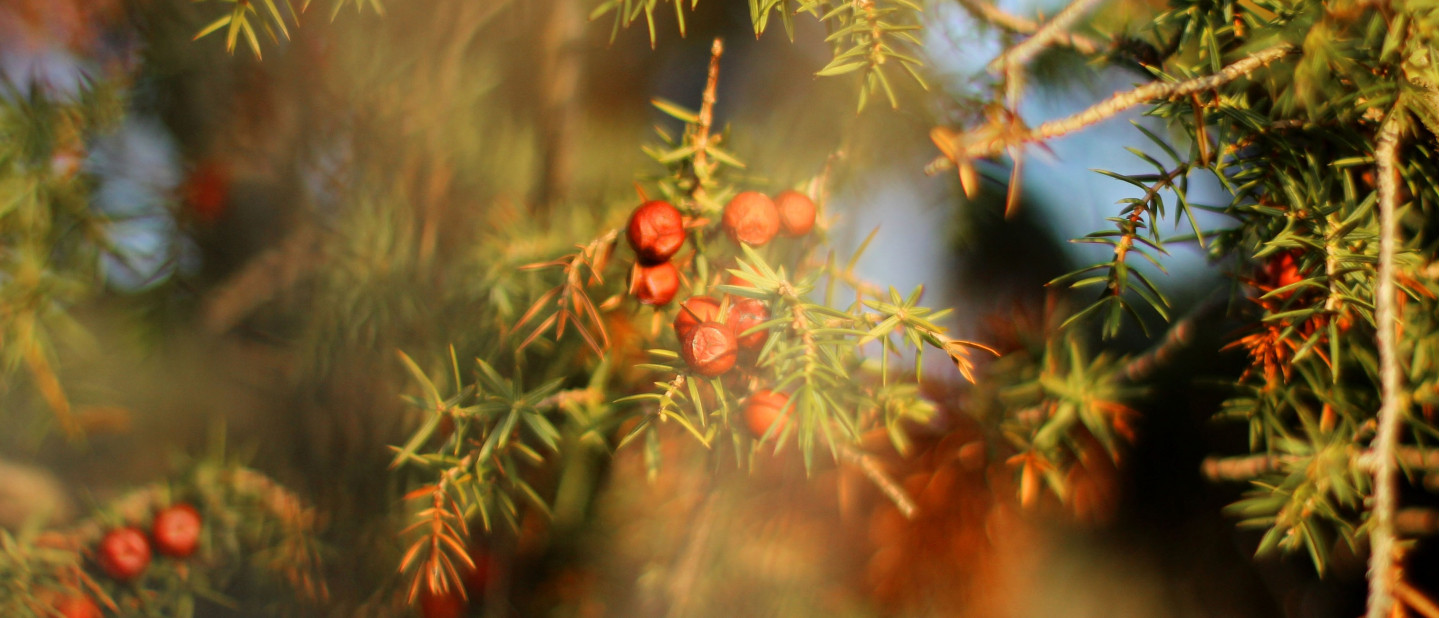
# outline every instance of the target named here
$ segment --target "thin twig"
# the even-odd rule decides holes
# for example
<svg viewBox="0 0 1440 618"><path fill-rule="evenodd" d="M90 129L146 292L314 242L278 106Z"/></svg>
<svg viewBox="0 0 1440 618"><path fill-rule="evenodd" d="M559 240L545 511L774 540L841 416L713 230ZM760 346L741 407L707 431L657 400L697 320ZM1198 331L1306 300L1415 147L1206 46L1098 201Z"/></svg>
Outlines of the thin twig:
<svg viewBox="0 0 1440 618"><path fill-rule="evenodd" d="M904 517L912 520L918 508L913 500L897 482L890 478L888 474L877 464L872 456L859 450L848 444L840 444L838 451L839 455L849 463L860 469L896 506Z"/></svg>
<svg viewBox="0 0 1440 618"><path fill-rule="evenodd" d="M1403 603L1413 609L1417 613L1427 618L1440 618L1440 610L1435 601L1430 599L1400 578L1395 583L1395 596Z"/></svg>
<svg viewBox="0 0 1440 618"><path fill-rule="evenodd" d="M1437 525L1440 525L1440 517L1434 509L1419 507L1411 507L1398 510L1395 517L1395 528L1398 534L1408 538L1437 536Z"/></svg>
<svg viewBox="0 0 1440 618"><path fill-rule="evenodd" d="M1372 551L1369 564L1369 594L1366 618L1383 618L1388 615L1394 601L1395 579L1392 574L1395 546L1394 515L1397 503L1396 488L1397 464L1395 454L1403 406L1400 362L1396 351L1395 262L1398 229L1396 210L1398 201L1397 164L1400 112L1391 114L1381 126L1375 153L1380 212L1379 272L1375 298L1377 339L1380 360L1381 398L1377 433L1372 449L1374 456L1374 500L1372 509L1370 538Z"/></svg>
<svg viewBox="0 0 1440 618"><path fill-rule="evenodd" d="M302 224L277 245L264 251L247 262L244 268L211 291L202 303L200 322L207 333L219 335L224 334L239 324L259 307L284 292L315 269L321 260L320 232L314 225Z"/></svg>
<svg viewBox="0 0 1440 618"><path fill-rule="evenodd" d="M1256 478L1266 473L1281 469L1282 465L1298 461L1300 457L1281 455L1259 454L1255 455L1228 458L1214 457L1206 458L1202 464L1202 474L1212 481L1245 481ZM1433 449L1399 446L1394 449L1393 459L1407 467L1414 469L1435 470L1440 462L1440 453ZM1363 454L1357 461L1357 465L1368 465L1366 458Z"/></svg>
<svg viewBox="0 0 1440 618"><path fill-rule="evenodd" d="M1047 23L1032 31L1033 35L1000 55L991 61L987 68L992 71L996 71L1010 63L1023 66L1036 55L1055 41L1067 36L1066 30L1080 17L1086 14L1104 0L1074 0Z"/></svg>
<svg viewBox="0 0 1440 618"><path fill-rule="evenodd" d="M1184 318L1172 325L1161 342L1126 364L1122 372L1123 377L1132 382L1142 380L1148 377L1157 369L1170 361L1175 353L1191 343L1196 329L1195 323L1223 304L1217 295L1206 301Z"/></svg>
<svg viewBox="0 0 1440 618"><path fill-rule="evenodd" d="M705 177L709 176L707 149L710 145L713 111L717 98L719 62L723 52L723 43L721 38L717 37L713 41L705 88L703 92L701 105L698 115L698 131L695 141L695 154L693 160L693 172L695 176L695 184L691 190L692 197L698 197L703 194L702 173Z"/></svg>
<svg viewBox="0 0 1440 618"><path fill-rule="evenodd" d="M670 583L671 604L667 616L683 616L688 614L704 556L708 548L717 508L717 490L712 484L709 494L697 508L684 549L675 568L675 574Z"/></svg>
<svg viewBox="0 0 1440 618"><path fill-rule="evenodd" d="M1245 76L1291 52L1295 48L1289 43L1283 43L1254 53L1227 66L1215 74L1177 82L1153 82L1128 91L1116 93L1106 100L1071 116L1046 122L1028 131L1019 134L1003 131L986 132L982 130L959 135L957 139L960 143L956 152L944 154L927 165L926 172L932 174L954 166L955 158L972 159L994 156L1017 144L1029 142L1038 142L1069 134L1112 117L1134 106L1153 100L1179 97L1217 87Z"/></svg>
<svg viewBox="0 0 1440 618"><path fill-rule="evenodd" d="M1027 18L1007 12L984 0L957 0L963 7L982 20L1007 31L1018 34L1033 35L1040 27L1038 23ZM1069 46L1084 54L1094 54L1104 46L1095 39L1084 35L1062 31L1057 34L1054 40L1056 44Z"/></svg>

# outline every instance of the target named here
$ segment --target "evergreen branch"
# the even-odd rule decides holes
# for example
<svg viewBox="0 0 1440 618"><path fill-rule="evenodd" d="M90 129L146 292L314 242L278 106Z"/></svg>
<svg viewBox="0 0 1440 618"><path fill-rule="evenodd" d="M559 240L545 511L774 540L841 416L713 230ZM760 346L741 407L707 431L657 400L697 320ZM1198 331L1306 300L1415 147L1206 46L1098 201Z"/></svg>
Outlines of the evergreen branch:
<svg viewBox="0 0 1440 618"><path fill-rule="evenodd" d="M212 334L224 334L240 323L255 310L293 285L318 266L320 260L319 235L314 225L303 224L276 246L266 250L253 258L237 273L208 294L201 307L201 323L206 331Z"/></svg>
<svg viewBox="0 0 1440 618"><path fill-rule="evenodd" d="M1435 601L1429 598L1402 579L1397 578L1395 585L1395 594L1397 599L1420 615L1429 618L1440 618L1440 610ZM1433 517L1431 523L1431 530L1433 533L1434 523Z"/></svg>
<svg viewBox="0 0 1440 618"><path fill-rule="evenodd" d="M1239 457L1209 457L1204 460L1201 467L1203 475L1213 481L1247 481L1258 477L1266 473L1278 470L1286 463L1300 460L1300 457L1269 454L1259 454ZM1421 469L1434 472L1440 462L1440 451L1415 447L1400 446L1395 448L1394 454L1397 462L1408 468ZM1366 459L1362 455L1356 463L1362 463Z"/></svg>
<svg viewBox="0 0 1440 618"><path fill-rule="evenodd" d="M1397 228L1399 123L1403 113L1396 109L1381 126L1375 151L1376 171L1379 194L1380 238L1378 281L1375 294L1377 342L1380 360L1381 400L1376 437L1372 448L1374 455L1374 500L1371 512L1369 579L1369 591L1366 618L1383 618L1390 613L1395 593L1394 567L1396 546L1394 520L1397 498L1395 454L1404 405L1401 380L1401 367L1397 352L1396 272Z"/></svg>
<svg viewBox="0 0 1440 618"><path fill-rule="evenodd" d="M1157 369L1170 361L1175 353L1192 342L1196 328L1195 323L1223 304L1217 297L1213 297L1202 304L1188 315L1171 326L1161 342L1126 364L1120 374L1132 382L1142 380L1148 377Z"/></svg>
<svg viewBox="0 0 1440 618"><path fill-rule="evenodd" d="M1440 517L1434 509L1419 507L1411 507L1398 510L1395 516L1395 527L1397 532L1403 536L1410 537L1435 536L1437 532L1437 525L1440 525Z"/></svg>
<svg viewBox="0 0 1440 618"><path fill-rule="evenodd" d="M883 492L895 505L905 518L914 519L918 507L901 486L888 475L870 455L848 444L840 444L838 454L846 461L855 466Z"/></svg>
<svg viewBox="0 0 1440 618"><path fill-rule="evenodd" d="M671 603L667 616L681 616L688 615L688 604L693 598L693 591L698 580L701 566L712 534L717 508L717 490L712 486L708 495L698 507L692 522L684 550L675 569L675 575L671 580L669 587Z"/></svg>
<svg viewBox="0 0 1440 618"><path fill-rule="evenodd" d="M1080 17L1086 14L1104 0L1075 0L1063 9L1050 21L1034 30L1031 36L994 59L988 64L987 69L994 71L1011 64L1022 65L1028 63L1031 59L1054 41L1059 40L1066 36L1066 30ZM962 0L962 3L979 2L979 0Z"/></svg>
<svg viewBox="0 0 1440 618"><path fill-rule="evenodd" d="M1040 27L1036 22L1024 17L1007 12L984 0L957 0L962 6L978 18L1007 31L1018 34L1033 35ZM1102 43L1090 37L1066 31L1059 31L1054 38L1055 43L1068 46L1084 54L1094 54L1102 48Z"/></svg>
<svg viewBox="0 0 1440 618"><path fill-rule="evenodd" d="M717 99L717 92L719 68L719 61L723 52L723 42L719 36L712 41L711 54L706 83L702 96L702 101L698 116L698 130L694 141L695 151L692 168L697 180L690 192L692 197L703 195L702 170L707 179L711 173L707 167L708 163L707 149L710 147L711 131L713 120L713 109Z"/></svg>
<svg viewBox="0 0 1440 618"><path fill-rule="evenodd" d="M1215 74L1174 82L1153 82L1128 91L1115 93L1108 99L1068 117L1045 122L1031 130L1019 132L1005 131L988 131L983 127L977 131L947 135L943 154L930 162L925 169L928 175L957 166L957 160L967 162L974 159L995 156L1016 144L1042 141L1066 135L1115 116L1130 108L1152 100L1179 97L1217 87L1245 76L1259 68L1277 60L1294 50L1294 44L1282 43L1254 53L1225 67Z"/></svg>

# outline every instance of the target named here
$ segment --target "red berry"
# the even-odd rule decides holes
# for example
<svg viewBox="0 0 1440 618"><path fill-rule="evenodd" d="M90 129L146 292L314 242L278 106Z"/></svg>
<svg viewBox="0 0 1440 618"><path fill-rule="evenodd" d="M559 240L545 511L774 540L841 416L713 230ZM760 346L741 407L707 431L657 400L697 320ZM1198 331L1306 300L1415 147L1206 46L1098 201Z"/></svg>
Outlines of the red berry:
<svg viewBox="0 0 1440 618"><path fill-rule="evenodd" d="M817 209L815 203L805 194L792 190L786 190L777 195L774 201L780 218L781 228L786 235L793 236L802 236L810 232L815 222Z"/></svg>
<svg viewBox="0 0 1440 618"><path fill-rule="evenodd" d="M780 217L772 200L763 194L755 191L746 191L735 196L725 207L722 216L722 225L729 236L736 241L755 246L765 245L778 233L780 226Z"/></svg>
<svg viewBox="0 0 1440 618"><path fill-rule="evenodd" d="M138 529L131 527L112 530L101 539L98 548L98 563L102 570L113 579L122 582L133 580L144 572L151 560L151 550L145 535Z"/></svg>
<svg viewBox="0 0 1440 618"><path fill-rule="evenodd" d="M55 604L54 609L62 618L101 618L102 614L100 607L88 596L79 595L64 597Z"/></svg>
<svg viewBox="0 0 1440 618"><path fill-rule="evenodd" d="M636 208L631 217L627 229L627 236L631 246L642 261L652 264L666 261L678 251L684 243L685 235L681 213L672 205L667 202L657 200L647 202Z"/></svg>
<svg viewBox="0 0 1440 618"><path fill-rule="evenodd" d="M763 437L773 424L775 428L773 434L777 436L785 429L791 411L786 411L783 417L782 413L789 400L787 395L767 390L760 390L750 396L743 411L743 418L747 428L757 439Z"/></svg>
<svg viewBox="0 0 1440 618"><path fill-rule="evenodd" d="M468 602L459 591L451 590L438 594L432 593L426 586L420 593L420 606L422 618L460 618L466 614L468 607Z"/></svg>
<svg viewBox="0 0 1440 618"><path fill-rule="evenodd" d="M729 311L726 323L735 333L740 348L751 351L759 349L768 340L769 331L763 329L747 335L743 334L747 330L763 323L771 319L771 315L765 303L757 299L749 298L739 298L734 302Z"/></svg>
<svg viewBox="0 0 1440 618"><path fill-rule="evenodd" d="M158 553L177 558L185 558L193 554L197 548L202 527L202 519L197 510L189 504L177 504L160 511L154 518L152 532Z"/></svg>
<svg viewBox="0 0 1440 618"><path fill-rule="evenodd" d="M231 176L228 168L222 164L214 161L208 161L197 166L181 188L184 202L200 222L213 223L221 217L227 209L231 183Z"/></svg>
<svg viewBox="0 0 1440 618"><path fill-rule="evenodd" d="M693 296L682 303L673 323L673 327L679 339L683 339L694 327L703 322L715 321L719 315L720 305L714 298L707 296Z"/></svg>
<svg viewBox="0 0 1440 618"><path fill-rule="evenodd" d="M679 272L672 263L668 261L652 265L637 263L632 270L629 288L631 294L644 304L658 306L665 305L672 300L679 287Z"/></svg>
<svg viewBox="0 0 1440 618"><path fill-rule="evenodd" d="M735 365L737 358L737 341L731 328L718 322L705 322L694 327L681 341L681 356L694 373L707 377L716 377L728 371Z"/></svg>
<svg viewBox="0 0 1440 618"><path fill-rule="evenodd" d="M1265 265L1266 275L1273 288L1281 288L1298 282L1303 279L1298 268L1297 260L1303 254L1296 250L1281 253L1273 257Z"/></svg>

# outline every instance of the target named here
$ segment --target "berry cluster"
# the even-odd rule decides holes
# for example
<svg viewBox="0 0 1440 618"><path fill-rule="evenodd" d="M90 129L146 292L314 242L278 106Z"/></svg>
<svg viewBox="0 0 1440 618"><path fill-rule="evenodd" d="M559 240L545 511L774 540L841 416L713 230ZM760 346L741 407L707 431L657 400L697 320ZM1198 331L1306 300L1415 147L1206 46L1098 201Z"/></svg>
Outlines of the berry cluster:
<svg viewBox="0 0 1440 618"><path fill-rule="evenodd" d="M680 283L680 274L671 259L684 244L687 232L685 218L675 206L663 200L651 200L633 210L626 229L627 240L636 254L636 264L630 275L629 293L644 305L665 306L674 298ZM807 196L795 190L786 190L776 195L774 199L753 190L738 193L724 208L721 225L726 234L737 243L758 247L766 244L780 233L793 237L809 234L815 223L817 210L815 203Z"/></svg>
<svg viewBox="0 0 1440 618"><path fill-rule="evenodd" d="M199 512L192 505L181 503L163 509L155 514L149 535L137 527L129 526L112 529L102 537L95 548L95 559L101 571L116 582L125 583L137 580L147 569L152 559L152 552L176 559L184 559L194 554L198 546L203 525ZM88 597L75 596L65 598L56 604L56 611L67 618L98 618L101 614L100 608Z"/></svg>
<svg viewBox="0 0 1440 618"><path fill-rule="evenodd" d="M680 356L694 375L711 379L727 374L741 362L753 363L770 336L769 330L760 327L772 318L770 308L760 299L726 296L721 299L702 295L690 297L681 304L672 324L680 345ZM685 221L679 210L665 201L647 201L633 212L627 228L627 238L638 259L630 279L630 293L642 303L657 306L668 304L678 291L680 275L670 258L683 246L686 235ZM719 226L733 242L754 247L764 246L778 235L798 237L808 234L814 227L817 211L815 203L803 193L786 189L772 198L757 191L744 191L734 196L724 208ZM777 434L785 428L789 398L784 394L762 389L748 396L743 414L745 425L756 438ZM749 286L747 281L733 276L726 282L732 285Z"/></svg>

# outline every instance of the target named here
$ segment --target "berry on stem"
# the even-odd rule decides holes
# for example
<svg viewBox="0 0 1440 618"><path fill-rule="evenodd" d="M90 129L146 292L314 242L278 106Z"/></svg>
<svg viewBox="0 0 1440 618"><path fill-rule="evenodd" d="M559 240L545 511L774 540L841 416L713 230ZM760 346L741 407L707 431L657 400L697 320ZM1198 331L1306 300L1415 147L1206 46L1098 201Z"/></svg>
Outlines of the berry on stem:
<svg viewBox="0 0 1440 618"><path fill-rule="evenodd" d="M768 330L761 330L745 335L745 331L769 320L771 316L766 304L758 299L748 298L738 298L731 307L725 322L733 331L736 336L740 348L747 351L755 351L765 344L769 334Z"/></svg>
<svg viewBox="0 0 1440 618"><path fill-rule="evenodd" d="M68 596L61 599L54 605L54 611L64 618L101 618L102 614L101 608L88 596L79 595L75 596Z"/></svg>
<svg viewBox="0 0 1440 618"><path fill-rule="evenodd" d="M157 513L154 519L152 529L156 551L161 554L177 558L186 558L193 554L197 548L202 527L202 519L197 510L189 504L182 503L171 506Z"/></svg>
<svg viewBox="0 0 1440 618"><path fill-rule="evenodd" d="M693 372L706 377L716 377L730 370L736 364L738 344L733 332L729 326L716 322L704 322L694 327L681 341L681 356Z"/></svg>
<svg viewBox="0 0 1440 618"><path fill-rule="evenodd" d="M746 426L753 436L758 439L764 437L767 431L774 425L774 435L778 436L785 428L790 414L785 408L789 401L789 397L783 393L774 392L767 389L754 392L748 399L742 414ZM784 417L781 411L785 411Z"/></svg>
<svg viewBox="0 0 1440 618"><path fill-rule="evenodd" d="M722 217L722 225L728 235L735 241L754 246L764 245L776 235L780 228L780 217L774 203L767 195L754 191L745 191L737 195L725 206Z"/></svg>
<svg viewBox="0 0 1440 618"><path fill-rule="evenodd" d="M815 203L807 196L800 192L792 190L786 190L777 195L774 202L779 215L782 230L786 235L796 237L808 234L814 226L817 211Z"/></svg>
<svg viewBox="0 0 1440 618"><path fill-rule="evenodd" d="M467 614L469 604L465 597L457 590L448 590L442 593L432 593L427 586L422 588L419 599L422 618L460 618Z"/></svg>
<svg viewBox="0 0 1440 618"><path fill-rule="evenodd" d="M151 548L144 534L138 529L130 527L111 530L99 541L97 561L102 570L116 581L125 582L135 579L145 571L151 559Z"/></svg>
<svg viewBox="0 0 1440 618"><path fill-rule="evenodd" d="M627 239L641 261L651 264L665 262L681 248L685 239L685 233L682 216L676 208L668 202L657 200L644 203L633 212L627 228Z"/></svg>
<svg viewBox="0 0 1440 618"><path fill-rule="evenodd" d="M683 340L690 331L700 323L716 321L720 311L720 303L712 297L706 296L692 296L681 304L680 309L673 323L673 327L679 339Z"/></svg>
<svg viewBox="0 0 1440 618"><path fill-rule="evenodd" d="M679 272L671 262L667 262L651 265L637 263L631 271L629 288L631 295L644 304L656 306L663 306L672 300L679 287Z"/></svg>

